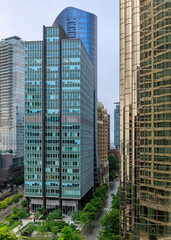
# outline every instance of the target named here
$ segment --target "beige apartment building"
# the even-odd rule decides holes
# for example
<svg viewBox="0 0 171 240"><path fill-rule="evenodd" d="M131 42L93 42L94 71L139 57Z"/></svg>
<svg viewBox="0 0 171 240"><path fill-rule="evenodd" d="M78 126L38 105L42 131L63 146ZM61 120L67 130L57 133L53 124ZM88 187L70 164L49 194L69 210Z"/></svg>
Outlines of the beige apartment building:
<svg viewBox="0 0 171 240"><path fill-rule="evenodd" d="M107 113L107 111L104 107L102 103L98 102L97 114L98 120L98 129L97 133L98 137L97 136L98 142L98 154L99 166L100 184L109 182L109 171L108 152L108 147L110 143L109 142L109 137L108 135L110 131L109 129L110 127L110 121L109 123L110 118Z"/></svg>
<svg viewBox="0 0 171 240"><path fill-rule="evenodd" d="M155 235L159 239L171 239L171 1L165 0L120 0L120 141L121 163L121 239L149 239L150 235Z"/></svg>

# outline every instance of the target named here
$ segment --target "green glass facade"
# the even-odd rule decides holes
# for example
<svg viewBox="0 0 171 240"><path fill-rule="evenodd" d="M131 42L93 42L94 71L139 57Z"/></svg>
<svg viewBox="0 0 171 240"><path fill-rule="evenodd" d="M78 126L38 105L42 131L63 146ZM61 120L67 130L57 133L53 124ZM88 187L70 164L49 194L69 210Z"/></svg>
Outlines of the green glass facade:
<svg viewBox="0 0 171 240"><path fill-rule="evenodd" d="M63 197L72 198L70 197L82 198L88 190L92 187L94 182L93 177L93 80L93 69L88 56L80 40L63 40L62 43L62 115L62 138L63 180Z"/></svg>
<svg viewBox="0 0 171 240"><path fill-rule="evenodd" d="M42 111L42 42L26 42L25 45L25 196L42 196L42 190L41 188L42 184L42 173L41 175L42 167L42 160L41 162L42 155L41 151L42 147L42 117L41 119Z"/></svg>
<svg viewBox="0 0 171 240"><path fill-rule="evenodd" d="M46 204L46 208L56 208L63 199L63 208L72 207L73 210L77 210L81 200L93 186L93 64L80 40L68 40L66 35L62 28L58 27L44 27L44 37L43 42L26 42L25 47L26 88L25 113L25 196L31 197L33 210L37 206ZM68 211L72 210L68 208Z"/></svg>

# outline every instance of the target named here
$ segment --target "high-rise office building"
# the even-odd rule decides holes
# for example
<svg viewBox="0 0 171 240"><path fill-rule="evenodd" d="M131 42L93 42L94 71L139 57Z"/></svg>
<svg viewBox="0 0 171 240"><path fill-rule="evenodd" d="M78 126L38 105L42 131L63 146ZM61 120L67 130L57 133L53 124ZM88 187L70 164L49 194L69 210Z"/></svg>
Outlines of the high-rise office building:
<svg viewBox="0 0 171 240"><path fill-rule="evenodd" d="M126 240L138 238L139 234L138 230L139 228L139 186L137 180L139 178L138 165L138 160L136 156L138 148L137 145L138 143L135 138L137 129L138 107L138 82L140 62L140 31L139 0L121 0L120 3L120 145L121 171L120 196L121 194L120 202L121 238Z"/></svg>
<svg viewBox="0 0 171 240"><path fill-rule="evenodd" d="M110 114L108 114L108 154L110 151Z"/></svg>
<svg viewBox="0 0 171 240"><path fill-rule="evenodd" d="M140 2L140 85L140 167L140 226L141 226L140 230L147 232L153 231L158 239L171 239L171 1L167 0L157 1L153 0L149 1L141 1Z"/></svg>
<svg viewBox="0 0 171 240"><path fill-rule="evenodd" d="M24 157L24 95L24 45L22 41L19 37L15 36L0 41L0 152L3 154L8 151L14 155L18 157Z"/></svg>
<svg viewBox="0 0 171 240"><path fill-rule="evenodd" d="M108 152L109 140L108 131L108 127L110 123L109 121L108 123L109 118L106 109L104 109L104 105L100 102L98 102L97 114L98 120L98 156L99 160L100 180L101 185L103 183L109 182L109 169Z"/></svg>
<svg viewBox="0 0 171 240"><path fill-rule="evenodd" d="M121 175L121 233L122 239L151 239L155 237L158 239L171 239L171 194L170 189L171 167L170 136L171 128L170 124L171 118L170 112L171 108L171 97L170 78L171 74L170 55L170 50L171 42L169 25L171 20L171 2L167 0L156 1L154 0L137 0L131 1L121 0L120 3L120 102L120 128Z"/></svg>
<svg viewBox="0 0 171 240"><path fill-rule="evenodd" d="M54 22L53 26L59 25L60 24L63 28L67 34L70 39L80 39L82 42L90 57L93 62L94 66L94 77L93 81L94 97L94 179L95 183L98 182L98 177L97 173L98 165L98 161L97 140L97 18L94 14L84 11L83 10L71 7L68 7L63 10L57 17Z"/></svg>
<svg viewBox="0 0 171 240"><path fill-rule="evenodd" d="M114 143L115 149L119 151L120 147L120 103L118 102L119 103L115 103L115 107L116 106L114 110Z"/></svg>
<svg viewBox="0 0 171 240"><path fill-rule="evenodd" d="M63 212L67 213L81 208L92 191L94 184L93 159L93 64L80 39L69 39L61 26L43 27L43 41L29 42L25 42L25 88L26 92L25 101L25 196L30 197L33 211L39 206L43 206L47 209L54 209L58 206L63 207Z"/></svg>

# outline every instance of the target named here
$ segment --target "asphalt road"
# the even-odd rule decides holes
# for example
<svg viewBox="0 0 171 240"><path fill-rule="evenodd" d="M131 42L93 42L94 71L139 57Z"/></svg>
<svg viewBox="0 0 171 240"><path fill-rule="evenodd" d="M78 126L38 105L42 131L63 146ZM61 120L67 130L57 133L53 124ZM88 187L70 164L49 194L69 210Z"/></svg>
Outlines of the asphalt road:
<svg viewBox="0 0 171 240"><path fill-rule="evenodd" d="M108 211L111 205L112 199L111 193L112 194L116 194L117 192L117 190L119 186L119 180L115 179L114 182L110 183L109 188L108 197L109 195L108 200L107 198L104 204L104 207L100 215L96 220L91 228L89 232L85 233L85 231L83 234L85 238L83 239L88 240L98 240L97 235L98 237L98 233L101 228L100 222L100 218L101 218L105 215L105 211Z"/></svg>

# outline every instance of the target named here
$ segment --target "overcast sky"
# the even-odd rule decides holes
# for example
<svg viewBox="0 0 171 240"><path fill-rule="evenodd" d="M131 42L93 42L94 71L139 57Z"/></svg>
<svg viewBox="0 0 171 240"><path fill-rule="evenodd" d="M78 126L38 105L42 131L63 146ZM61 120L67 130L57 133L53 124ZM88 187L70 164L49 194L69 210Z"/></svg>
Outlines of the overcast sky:
<svg viewBox="0 0 171 240"><path fill-rule="evenodd" d="M111 139L113 142L113 111L114 107L113 103L119 101L119 0L1 0L0 11L0 39L16 35L20 37L24 40L42 40L42 25L51 26L53 23L57 15L65 8L70 6L94 13L98 19L98 101L102 102L110 114L111 116Z"/></svg>

